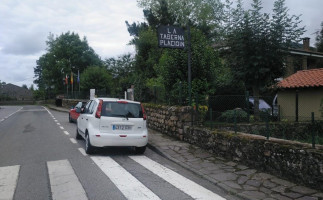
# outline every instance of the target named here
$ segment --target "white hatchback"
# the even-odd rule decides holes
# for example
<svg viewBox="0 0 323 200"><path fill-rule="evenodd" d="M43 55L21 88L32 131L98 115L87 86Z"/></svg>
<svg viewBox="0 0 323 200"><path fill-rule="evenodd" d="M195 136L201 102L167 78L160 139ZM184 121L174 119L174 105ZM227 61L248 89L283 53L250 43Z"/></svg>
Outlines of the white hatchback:
<svg viewBox="0 0 323 200"><path fill-rule="evenodd" d="M140 154L144 153L148 140L148 131L146 125L146 117L143 106L140 102L110 98L96 98L89 101L84 108L76 110L81 114L77 120L76 139L85 139L85 150L87 154L92 154L96 147L119 146L131 146L135 147L135 151Z"/></svg>

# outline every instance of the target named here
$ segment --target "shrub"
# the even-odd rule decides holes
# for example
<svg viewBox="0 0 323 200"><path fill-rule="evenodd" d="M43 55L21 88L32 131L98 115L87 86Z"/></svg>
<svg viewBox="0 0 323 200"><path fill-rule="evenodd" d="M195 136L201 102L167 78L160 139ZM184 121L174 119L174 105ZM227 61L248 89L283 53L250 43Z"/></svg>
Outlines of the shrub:
<svg viewBox="0 0 323 200"><path fill-rule="evenodd" d="M222 113L218 120L222 122L227 122L232 123L234 122L235 114L234 114L236 110L236 122L246 122L248 121L248 117L247 112L241 109L236 109L234 110L228 110Z"/></svg>

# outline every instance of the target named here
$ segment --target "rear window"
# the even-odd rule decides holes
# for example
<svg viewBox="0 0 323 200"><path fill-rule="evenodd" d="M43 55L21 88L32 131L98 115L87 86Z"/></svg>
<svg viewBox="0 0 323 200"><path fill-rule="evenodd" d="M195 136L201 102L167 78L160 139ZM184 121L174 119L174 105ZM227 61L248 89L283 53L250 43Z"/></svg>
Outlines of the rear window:
<svg viewBox="0 0 323 200"><path fill-rule="evenodd" d="M143 114L142 109L140 104L131 103L127 103L109 102L103 102L101 114L102 116L113 117L117 117L136 118L143 118Z"/></svg>

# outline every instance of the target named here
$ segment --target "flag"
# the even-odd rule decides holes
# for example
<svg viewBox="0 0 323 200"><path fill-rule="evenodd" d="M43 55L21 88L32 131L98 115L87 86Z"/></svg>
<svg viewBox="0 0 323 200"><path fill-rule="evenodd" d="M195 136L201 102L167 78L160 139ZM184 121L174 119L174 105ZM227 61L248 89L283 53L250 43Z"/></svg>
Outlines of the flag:
<svg viewBox="0 0 323 200"><path fill-rule="evenodd" d="M73 72L71 72L71 85L73 85Z"/></svg>
<svg viewBox="0 0 323 200"><path fill-rule="evenodd" d="M66 86L68 83L68 77L66 73L65 82Z"/></svg>
<svg viewBox="0 0 323 200"><path fill-rule="evenodd" d="M78 70L77 83L80 83L80 79L79 70Z"/></svg>

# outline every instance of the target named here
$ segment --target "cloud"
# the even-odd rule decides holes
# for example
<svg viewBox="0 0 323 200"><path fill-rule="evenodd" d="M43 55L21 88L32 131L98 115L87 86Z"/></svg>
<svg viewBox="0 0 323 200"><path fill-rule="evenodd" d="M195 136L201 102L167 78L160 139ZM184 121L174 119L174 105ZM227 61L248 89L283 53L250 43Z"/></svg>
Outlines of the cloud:
<svg viewBox="0 0 323 200"><path fill-rule="evenodd" d="M33 55L42 51L46 48L46 46L44 42L45 37L47 36L43 33L35 31L36 32L24 33L18 33L14 34L12 38L11 38L7 41L4 42L4 45L1 51L6 54L21 55Z"/></svg>

